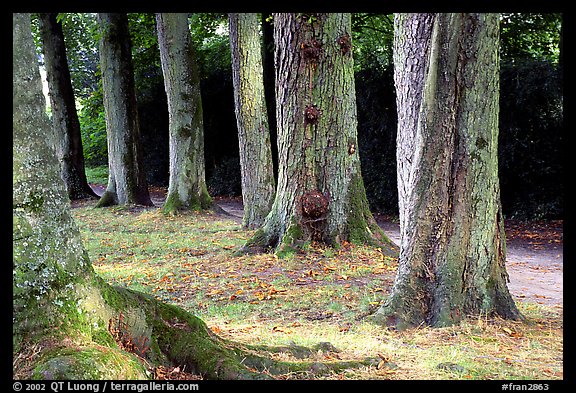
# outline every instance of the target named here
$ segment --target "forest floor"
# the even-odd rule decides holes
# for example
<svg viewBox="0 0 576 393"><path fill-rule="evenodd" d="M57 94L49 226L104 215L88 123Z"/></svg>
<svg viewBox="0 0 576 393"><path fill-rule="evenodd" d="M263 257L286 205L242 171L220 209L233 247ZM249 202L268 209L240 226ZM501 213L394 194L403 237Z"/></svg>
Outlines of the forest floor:
<svg viewBox="0 0 576 393"><path fill-rule="evenodd" d="M305 372L282 375L279 379L472 379L476 380L545 379L563 379L563 222L506 222L509 286L526 321L511 321L482 317L469 318L457 326L439 329L423 327L405 332L395 332L377 327L365 318L378 308L391 289L397 266L397 259L386 256L379 249L348 244L338 250L312 243L306 253L297 253L278 260L273 254L235 256L234 252L254 233L241 228L242 207L241 198L216 198L216 203L229 214L184 213L168 218L158 211L165 199L166 189L151 187L154 208L120 206L94 210L94 200L74 203L73 213L96 271L109 282L151 294L161 300L179 305L202 318L215 333L240 343L276 346L269 356L282 360L328 362L375 358L380 360L370 366L328 373ZM399 242L398 224L394 218L376 215L376 219L393 242ZM92 185L99 195L105 186ZM307 352L299 351L304 347L317 349Z"/></svg>
<svg viewBox="0 0 576 393"><path fill-rule="evenodd" d="M522 298L543 304L563 304L563 224L561 220L527 222L515 220L506 220L505 224L507 253L507 270L510 277L509 288L513 295L518 298ZM374 214L377 222L387 235L397 246L400 242L400 230L397 218L379 214ZM217 200L219 205L241 223L243 208L241 198L226 198ZM161 197L156 201L161 204ZM162 194L156 194L158 198Z"/></svg>

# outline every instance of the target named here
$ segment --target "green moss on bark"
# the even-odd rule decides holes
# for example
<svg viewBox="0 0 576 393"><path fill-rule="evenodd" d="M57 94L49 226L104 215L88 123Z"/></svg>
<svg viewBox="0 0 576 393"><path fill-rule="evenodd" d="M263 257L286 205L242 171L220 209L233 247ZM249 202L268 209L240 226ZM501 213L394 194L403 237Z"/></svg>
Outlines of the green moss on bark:
<svg viewBox="0 0 576 393"><path fill-rule="evenodd" d="M32 372L31 379L58 380L91 380L114 379L118 380L149 379L149 374L141 363L131 354L113 348L97 346L87 346L85 347L75 347L59 348L46 352L37 363Z"/></svg>
<svg viewBox="0 0 576 393"><path fill-rule="evenodd" d="M116 205L118 204L118 200L117 196L115 192L107 191L104 192L104 193L96 204L95 208L107 207L111 206Z"/></svg>
<svg viewBox="0 0 576 393"><path fill-rule="evenodd" d="M170 192L162 208L162 212L167 215L175 215L180 211L185 209L198 212L212 209L214 205L213 201L208 192L205 186L202 186L199 194L193 192L187 203L184 202L177 191Z"/></svg>
<svg viewBox="0 0 576 393"><path fill-rule="evenodd" d="M362 177L358 174L352 176L349 186L348 197L349 213L347 217L347 223L348 241L355 244L367 244L378 247L384 246L388 248L391 247L396 248L393 244L377 224L372 215L366 196Z"/></svg>
<svg viewBox="0 0 576 393"><path fill-rule="evenodd" d="M302 247L305 241L304 237L305 235L303 229L300 224L296 222L296 220L293 216L292 219L282 238L282 239L276 249L276 254L279 258L283 258L291 254L298 252Z"/></svg>
<svg viewBox="0 0 576 393"><path fill-rule="evenodd" d="M162 208L162 212L166 215L173 215L177 214L180 209L182 205L177 191L174 191L170 192Z"/></svg>

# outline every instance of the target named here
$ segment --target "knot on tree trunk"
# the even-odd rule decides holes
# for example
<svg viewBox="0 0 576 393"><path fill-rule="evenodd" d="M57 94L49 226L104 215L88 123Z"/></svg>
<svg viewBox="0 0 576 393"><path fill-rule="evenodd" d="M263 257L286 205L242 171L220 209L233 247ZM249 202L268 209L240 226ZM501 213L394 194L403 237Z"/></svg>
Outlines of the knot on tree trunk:
<svg viewBox="0 0 576 393"><path fill-rule="evenodd" d="M307 192L303 194L301 198L302 212L304 218L311 219L317 219L324 216L327 213L329 201L320 191L316 190L312 190Z"/></svg>
<svg viewBox="0 0 576 393"><path fill-rule="evenodd" d="M337 39L337 44L340 46L342 54L345 55L349 53L352 45L351 42L351 38L349 34L345 33Z"/></svg>
<svg viewBox="0 0 576 393"><path fill-rule="evenodd" d="M300 49L302 55L305 61L309 63L317 63L319 59L322 52L322 43L317 40L313 38L308 42L301 44Z"/></svg>
<svg viewBox="0 0 576 393"><path fill-rule="evenodd" d="M321 111L322 110L318 109L316 105L307 105L304 111L304 119L305 125L310 125L308 124L316 125L318 122L320 114L321 116Z"/></svg>

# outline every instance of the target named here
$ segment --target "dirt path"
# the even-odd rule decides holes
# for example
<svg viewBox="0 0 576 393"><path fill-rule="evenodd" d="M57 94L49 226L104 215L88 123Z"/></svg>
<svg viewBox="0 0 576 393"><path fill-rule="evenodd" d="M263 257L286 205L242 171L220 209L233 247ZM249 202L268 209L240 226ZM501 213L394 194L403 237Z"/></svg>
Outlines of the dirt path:
<svg viewBox="0 0 576 393"><path fill-rule="evenodd" d="M517 300L525 300L542 304L562 306L563 302L563 230L561 221L529 224L511 221L506 221L507 247L507 270L510 277L509 288ZM230 214L232 219L240 223L243 215L243 206L240 198L215 198L216 203L223 209ZM375 217L379 225L394 243L400 244L399 224L392 219L382 215L376 215ZM166 196L166 189L151 187L150 192L153 203L157 206L162 206ZM91 185L98 195L102 194L106 187L99 185Z"/></svg>
<svg viewBox="0 0 576 393"><path fill-rule="evenodd" d="M507 269L510 279L508 286L512 294L519 300L525 299L537 303L551 305L561 305L563 301L563 246L562 237L563 231L561 222L554 222L548 225L541 223L527 224L511 221L506 223L507 247ZM388 217L377 215L376 218L379 225L395 244L399 244L400 238L399 224L394 222Z"/></svg>

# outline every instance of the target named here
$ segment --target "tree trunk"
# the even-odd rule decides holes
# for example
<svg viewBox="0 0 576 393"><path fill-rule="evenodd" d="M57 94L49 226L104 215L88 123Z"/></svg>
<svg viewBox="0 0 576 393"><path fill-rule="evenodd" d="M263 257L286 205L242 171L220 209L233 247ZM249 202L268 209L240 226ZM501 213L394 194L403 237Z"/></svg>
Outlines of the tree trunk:
<svg viewBox="0 0 576 393"><path fill-rule="evenodd" d="M136 204L152 206L143 167L139 125L132 64L130 36L128 30L127 14L99 13L97 17L100 29L99 51L104 95L108 148L109 174L107 189L96 206L100 207L118 204Z"/></svg>
<svg viewBox="0 0 576 393"><path fill-rule="evenodd" d="M433 326L446 326L457 322L469 315L498 315L504 318L516 319L521 317L507 288L508 277L505 267L505 236L500 203L497 154L499 89L499 60L498 53L499 31L497 14L396 14L395 21L394 59L398 115L397 157L401 246L398 272L391 295L374 316L377 321L400 328L426 323Z"/></svg>
<svg viewBox="0 0 576 393"><path fill-rule="evenodd" d="M187 14L178 13L160 13L156 15L158 35L165 89L167 94L169 114L170 178L167 198L163 209L165 213L175 213L179 210L184 209L200 210L212 207L212 201L207 190L205 177L203 117L199 78L196 63L194 62Z"/></svg>
<svg viewBox="0 0 576 393"><path fill-rule="evenodd" d="M244 228L256 228L262 225L274 201L275 187L270 138L265 97L264 92L262 56L259 31L259 20L257 14L251 13L238 14L230 13L229 18L230 39L236 115L238 131L242 180L242 192L244 207L243 224Z"/></svg>
<svg viewBox="0 0 576 393"><path fill-rule="evenodd" d="M361 174L358 153L356 108L351 39L350 14L274 14L274 24L277 104L279 168L277 193L273 206L263 225L246 245L248 249L256 247L273 247L279 252L289 251L310 240L318 240L334 246L343 242L391 244L377 225L369 209Z"/></svg>
<svg viewBox="0 0 576 393"><path fill-rule="evenodd" d="M57 13L39 13L40 36L42 41L52 114L56 153L61 167L61 175L65 183L68 195L70 199L94 198L98 197L88 184L85 173L84 160L80 126L76 110L74 96L67 59L62 25L56 21Z"/></svg>

